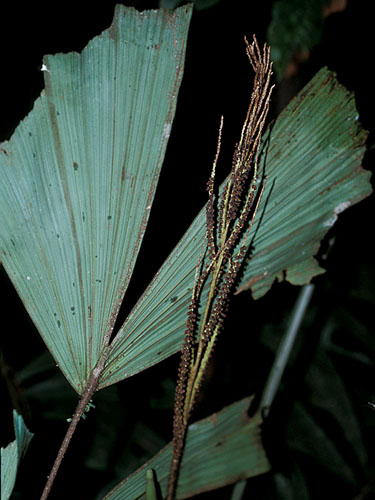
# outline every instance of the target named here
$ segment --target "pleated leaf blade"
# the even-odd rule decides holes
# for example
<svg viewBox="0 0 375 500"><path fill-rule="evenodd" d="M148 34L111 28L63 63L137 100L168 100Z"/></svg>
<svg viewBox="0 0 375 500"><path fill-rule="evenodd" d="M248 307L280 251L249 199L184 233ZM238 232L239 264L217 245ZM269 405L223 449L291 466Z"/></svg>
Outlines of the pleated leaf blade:
<svg viewBox="0 0 375 500"><path fill-rule="evenodd" d="M263 139L263 150L260 160L260 178L266 177L266 186L249 239L249 254L236 292L250 288L255 299L264 295L276 280L286 279L293 284L301 285L310 282L314 276L323 272L315 258L322 239L336 220L340 212L371 194L370 173L361 168L367 134L360 126L353 96L337 81L333 73L323 68L280 115ZM134 374L164 359L181 349L185 325L197 264L201 255L206 223L204 207L159 271L128 317L112 343L107 363L99 387L109 385ZM203 292L202 303L206 299Z"/></svg>
<svg viewBox="0 0 375 500"><path fill-rule="evenodd" d="M246 398L231 405L212 415L189 426L184 454L180 468L176 499L186 498L230 484L241 479L252 477L266 472L271 468L261 442L261 418L259 414L250 419L247 414L252 398ZM172 443L170 443L155 456L133 474L120 483L110 492L102 500L133 500L145 498L146 480L146 471L150 469L154 470L164 499L165 498L172 457Z"/></svg>
<svg viewBox="0 0 375 500"><path fill-rule="evenodd" d="M117 6L111 27L92 40L81 53L59 54L43 58L45 89L35 103L33 110L20 124L9 141L1 144L0 157L2 171L1 194L1 212L2 262L25 306L61 370L77 392L82 393L110 335L134 266L147 223L173 119L183 68L187 32L191 15L191 7L182 7L174 11L146 11L141 13L132 8Z"/></svg>
<svg viewBox="0 0 375 500"><path fill-rule="evenodd" d="M359 124L354 94L338 83L333 73L323 68L315 77L296 97L279 117L264 140L269 147L265 148L261 157L260 173L267 178L265 192L259 208L259 221L255 228L251 252L237 291L251 289L254 298L262 297L270 288L275 280L285 280L296 285L302 285L310 282L313 277L324 272L315 258L323 238L338 219L338 215L371 194L370 172L360 166L366 147L367 132Z"/></svg>

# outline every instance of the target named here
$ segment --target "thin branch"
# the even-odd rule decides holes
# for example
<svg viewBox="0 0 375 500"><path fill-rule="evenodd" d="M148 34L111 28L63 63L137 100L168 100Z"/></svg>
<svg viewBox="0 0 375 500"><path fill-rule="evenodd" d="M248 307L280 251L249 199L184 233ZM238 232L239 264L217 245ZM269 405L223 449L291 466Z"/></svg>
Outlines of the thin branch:
<svg viewBox="0 0 375 500"><path fill-rule="evenodd" d="M237 482L233 488L231 498L230 500L240 500L243 498L243 494L244 494L247 482L246 480L241 480Z"/></svg>
<svg viewBox="0 0 375 500"><path fill-rule="evenodd" d="M42 494L40 500L46 500L50 492L58 471L71 440L76 429L78 423L84 413L86 408L89 404L92 397L98 385L100 377L104 368L106 357L104 354L94 369L90 378L86 389L83 394L81 399L78 404L67 431L59 450Z"/></svg>
<svg viewBox="0 0 375 500"><path fill-rule="evenodd" d="M304 317L314 289L314 284L309 284L302 287L299 293L296 303L292 312L290 322L279 347L263 393L259 407L262 411L264 417L267 417L271 406L278 389L280 382L291 353L298 332ZM241 500L246 487L247 480L244 480L237 483L233 490L231 500Z"/></svg>
<svg viewBox="0 0 375 500"><path fill-rule="evenodd" d="M266 383L260 404L260 408L263 412L264 416L267 416L279 386L293 347L301 324L305 314L314 289L314 284L307 284L301 288L291 316L291 320L277 351L273 365Z"/></svg>

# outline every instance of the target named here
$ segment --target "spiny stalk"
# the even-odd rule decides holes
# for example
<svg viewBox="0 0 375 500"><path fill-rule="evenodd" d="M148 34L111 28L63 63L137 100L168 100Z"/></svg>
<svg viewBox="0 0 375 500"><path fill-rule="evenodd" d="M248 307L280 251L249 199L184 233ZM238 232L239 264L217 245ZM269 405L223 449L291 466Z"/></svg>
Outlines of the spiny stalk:
<svg viewBox="0 0 375 500"><path fill-rule="evenodd" d="M215 174L220 151L223 126L223 117L220 124L217 149L210 177L207 183L208 200L206 208L206 229L205 248L198 261L195 283L188 312L185 333L185 339L181 354L175 397L173 428L173 446L172 463L168 487L167 500L175 499L178 474L183 452L189 419L210 357L224 321L237 277L247 250L247 241L264 189L264 185L258 190L257 186L258 174L258 160L261 138L267 115L273 87L270 83L272 72L272 63L270 59L270 48L265 45L261 53L255 35L251 44L246 41L246 51L255 75L250 103L239 141L234 150L231 171L219 195L215 195ZM205 306L200 318L198 312L201 303L203 289L206 285L208 291Z"/></svg>

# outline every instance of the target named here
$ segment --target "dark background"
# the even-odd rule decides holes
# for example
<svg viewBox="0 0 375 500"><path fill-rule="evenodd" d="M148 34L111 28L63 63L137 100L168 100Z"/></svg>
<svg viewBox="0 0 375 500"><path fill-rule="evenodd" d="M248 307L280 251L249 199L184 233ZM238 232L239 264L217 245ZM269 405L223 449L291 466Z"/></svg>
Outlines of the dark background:
<svg viewBox="0 0 375 500"><path fill-rule="evenodd" d="M316 289L292 358L270 416L264 427L264 441L274 472L248 481L244 498L271 499L335 498L356 500L374 498L374 457L375 413L367 403L375 397L374 356L374 256L373 228L374 200L372 196L341 215L323 244L323 252L333 238L334 243L324 264L328 272L314 280ZM130 302L140 294L206 200L205 186L215 152L220 115L226 118L219 176L224 177L229 168L233 147L241 128L251 92L251 74L242 37L256 34L260 43L265 42L274 1L222 1L210 8L194 12L188 42L184 77L179 97L176 116L150 221L128 297ZM98 394L95 400L97 408L80 427L67 455L50 498L95 498L106 485L126 475L170 440L174 381L179 358L174 357L151 369ZM24 415L27 426L36 433L19 473L14 498L38 498L66 428L66 418L74 412L76 395L58 372L4 272L2 270L2 327L0 337L2 378L0 384L2 423L0 444L4 446L13 439L11 408L16 408ZM89 40L111 24L115 2L97 3L5 4L1 15L1 89L0 140L8 139L19 122L31 109L43 86L43 76L40 70L44 54L82 50ZM275 347L284 330L299 290L283 282L274 286L267 296L254 303L247 292L235 298L228 321L208 374L203 401L197 410L196 418L203 417L248 394L260 395L273 360ZM292 77L280 82L273 100L270 118L275 117L284 104L325 65L337 73L339 81L355 93L361 124L370 132L364 166L372 170L374 161L373 22L368 1L348 1L346 9L325 19L321 39ZM209 498L230 498L231 487L205 496ZM157 2L140 1L131 3L140 9L157 8ZM332 455L317 443L327 440L338 453ZM313 418L314 426L304 418L302 408ZM351 436L354 425L360 430L359 438ZM323 334L330 327L330 345ZM301 444L301 428L306 439Z"/></svg>

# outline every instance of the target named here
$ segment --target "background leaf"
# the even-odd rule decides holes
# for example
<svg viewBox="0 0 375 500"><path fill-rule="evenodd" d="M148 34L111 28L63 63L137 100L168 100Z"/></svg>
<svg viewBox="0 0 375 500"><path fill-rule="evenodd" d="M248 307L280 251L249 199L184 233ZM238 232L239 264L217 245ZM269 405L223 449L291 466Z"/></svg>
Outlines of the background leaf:
<svg viewBox="0 0 375 500"><path fill-rule="evenodd" d="M24 423L22 416L18 414L16 410L13 410L13 420L16 439L5 448L1 448L1 500L8 500L13 490L16 479L16 476L19 463L21 459L24 455L34 434L27 429Z"/></svg>
<svg viewBox="0 0 375 500"><path fill-rule="evenodd" d="M300 470L295 466L291 473L289 477L279 472L276 472L273 477L273 481L275 486L276 493L279 500L309 500L310 497L308 487Z"/></svg>
<svg viewBox="0 0 375 500"><path fill-rule="evenodd" d="M33 110L18 127L10 140L1 145L0 158L2 171L1 194L1 210L2 262L30 315L63 373L77 392L81 394L105 344L109 340L120 305L129 282L148 219L173 119L183 69L186 38L191 12L191 7L182 7L174 13L167 11L151 11L143 13L118 6L111 27L89 43L82 53L61 54L44 57L45 90L35 103Z"/></svg>
<svg viewBox="0 0 375 500"><path fill-rule="evenodd" d="M291 416L293 423L293 429L289 425L287 438L290 448L294 450L309 456L313 461L318 459L331 472L351 483L355 483L355 477L352 471L345 461L335 444L324 431L324 430L314 419L308 410L301 403L296 403Z"/></svg>
<svg viewBox="0 0 375 500"><path fill-rule="evenodd" d="M306 383L310 390L312 404L316 407L320 408L329 413L336 423L338 428L341 428L342 434L350 445L353 453L361 466L365 466L368 459L363 441L358 420L344 384L329 357L323 349L319 349L316 354L314 361L310 366L306 376Z"/></svg>
<svg viewBox="0 0 375 500"><path fill-rule="evenodd" d="M249 421L247 412L252 398L246 398L214 414L207 418L189 426L185 451L180 470L180 477L177 492L177 498L187 498L195 495L203 491L207 491L234 482L239 479L253 476L266 472L269 468L267 459L259 442L261 420L259 414ZM125 498L129 500L144 498L145 492L145 478L146 470L150 468L154 470L163 495L166 491L172 452L171 442L157 455L105 496L105 500L119 500Z"/></svg>
<svg viewBox="0 0 375 500"><path fill-rule="evenodd" d="M293 58L297 56L306 58L311 48L320 41L323 25L323 8L331 0L279 0L274 3L272 9L272 17L268 29L267 36L267 40L271 47L271 57L274 63L274 68L278 79L282 78Z"/></svg>
<svg viewBox="0 0 375 500"><path fill-rule="evenodd" d="M194 6L197 10L204 10L212 7L221 1L222 0L192 0L192 2ZM159 0L158 4L160 9L161 8L166 8L171 9L175 8L182 3L182 0Z"/></svg>

